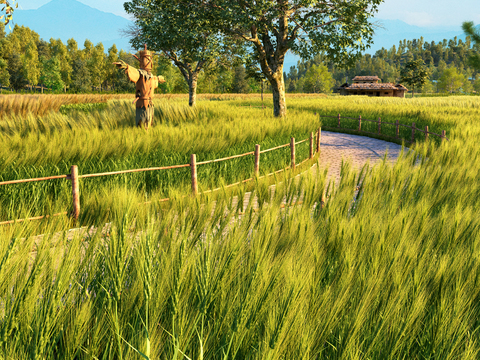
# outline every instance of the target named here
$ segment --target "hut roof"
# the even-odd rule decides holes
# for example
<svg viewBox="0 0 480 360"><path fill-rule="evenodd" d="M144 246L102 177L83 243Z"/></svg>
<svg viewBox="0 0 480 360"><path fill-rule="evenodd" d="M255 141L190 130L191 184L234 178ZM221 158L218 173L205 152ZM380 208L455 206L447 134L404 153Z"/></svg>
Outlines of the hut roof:
<svg viewBox="0 0 480 360"><path fill-rule="evenodd" d="M355 76L353 79L353 81L380 81L381 79L376 76Z"/></svg>
<svg viewBox="0 0 480 360"><path fill-rule="evenodd" d="M407 88L400 84L396 85L392 83L356 83L350 84L351 85L345 84L340 87L346 90L407 90Z"/></svg>
<svg viewBox="0 0 480 360"><path fill-rule="evenodd" d="M408 91L408 89L404 86L401 84L397 84L396 86L399 90L403 90Z"/></svg>

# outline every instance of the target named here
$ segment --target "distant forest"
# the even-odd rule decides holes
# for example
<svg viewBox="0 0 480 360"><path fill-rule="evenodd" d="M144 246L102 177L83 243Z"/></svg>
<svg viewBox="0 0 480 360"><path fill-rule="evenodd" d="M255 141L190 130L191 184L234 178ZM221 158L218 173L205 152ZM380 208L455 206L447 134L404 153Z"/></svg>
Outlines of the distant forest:
<svg viewBox="0 0 480 360"><path fill-rule="evenodd" d="M113 46L106 51L101 43L95 45L87 39L84 43L81 51L75 39L69 39L65 45L60 39L42 40L38 34L27 27L17 26L7 35L3 23L0 23L0 84L2 88L17 91L44 91L82 93L96 91L125 92L133 91L133 84L129 83L125 75L118 71L112 64L120 59L133 66L138 67L138 61L130 54ZM356 75L376 75L384 82L398 83L400 79L400 70L405 63L411 60L423 59L428 69L429 79L420 91L424 93L480 93L480 74L469 66L468 58L473 52L480 53L480 46L473 44L468 36L465 41L456 38L436 43L426 42L422 39L404 40L388 49L382 48L373 55L367 54L362 56L353 68L343 69L333 64L325 63L320 54L307 61L299 61L296 65L284 70L286 92L292 93L307 93L317 92L330 93L343 83L348 82ZM261 82L248 76L251 72L242 65L230 68L219 65L201 74L198 83L198 93L239 93L260 92ZM164 76L167 82L161 85L159 92L168 93L187 93L189 88L177 68L168 61L158 56L155 59L155 72ZM265 83L265 90L269 91L268 83Z"/></svg>

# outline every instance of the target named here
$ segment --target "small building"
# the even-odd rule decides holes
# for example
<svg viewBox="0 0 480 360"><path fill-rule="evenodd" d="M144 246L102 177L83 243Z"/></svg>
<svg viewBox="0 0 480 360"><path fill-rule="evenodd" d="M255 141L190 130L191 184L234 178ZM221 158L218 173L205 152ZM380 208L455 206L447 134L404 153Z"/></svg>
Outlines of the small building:
<svg viewBox="0 0 480 360"><path fill-rule="evenodd" d="M390 97L398 97L405 98L405 93L409 90L401 84L385 83L378 82L382 80L376 76L354 76L352 84L345 83L338 88L341 95L360 95Z"/></svg>

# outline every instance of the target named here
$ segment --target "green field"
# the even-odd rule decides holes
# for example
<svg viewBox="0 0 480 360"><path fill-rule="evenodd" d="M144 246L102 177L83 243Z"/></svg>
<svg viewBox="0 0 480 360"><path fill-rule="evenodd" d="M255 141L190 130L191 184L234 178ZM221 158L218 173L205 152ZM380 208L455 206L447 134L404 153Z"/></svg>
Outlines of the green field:
<svg viewBox="0 0 480 360"><path fill-rule="evenodd" d="M480 355L480 174L478 140L480 136L480 98L466 97L408 99L379 99L362 97L288 98L289 114L286 119L273 119L270 100L266 99L267 110L240 106L262 104L254 96L241 99L202 98L194 111L185 106L185 98L158 98L156 104L156 124L148 133L132 127L134 111L131 101L116 99L97 105L72 105L39 115L19 114L0 118L0 181L69 173L71 165L79 165L79 174L188 163L191 152L201 161L251 151L257 143L264 149L289 142L290 136L303 140L320 125L333 126L319 114L358 117L410 124L438 133L445 129L450 142L424 141L420 134L414 151L406 152L393 167L384 162L367 175L357 197L353 196L359 177L344 166L342 180L322 209L318 204L325 187L325 174L303 177L298 185L280 175L275 196L265 207L267 183L260 181L252 185L262 205L257 211L251 206L238 218L231 196L245 193L245 186L199 198L189 197L189 169L81 180L82 215L78 223L86 228L111 222L110 230L84 236L63 230L72 225L66 217L0 227L0 359L452 359L478 359ZM71 192L67 179L33 184L20 184L0 187L0 221L70 210ZM200 189L208 189L253 176L253 158L199 167ZM261 158L261 172L266 173L289 165L288 148ZM173 201L139 206L140 202L166 197ZM308 156L308 144L298 148L297 162ZM303 195L303 202L292 207L295 195ZM418 155L423 159L419 166L414 165ZM287 206L279 206L286 195Z"/></svg>

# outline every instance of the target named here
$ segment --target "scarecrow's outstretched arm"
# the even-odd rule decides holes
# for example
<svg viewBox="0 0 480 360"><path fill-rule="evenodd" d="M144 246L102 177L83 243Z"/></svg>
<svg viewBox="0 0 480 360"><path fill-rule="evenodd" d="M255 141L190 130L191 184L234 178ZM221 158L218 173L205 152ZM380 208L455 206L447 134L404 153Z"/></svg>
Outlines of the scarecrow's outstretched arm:
<svg viewBox="0 0 480 360"><path fill-rule="evenodd" d="M125 62L121 60L117 62L112 63L117 66L118 69L123 70L124 70L128 77L131 82L136 83L138 80L140 76L139 71L125 63Z"/></svg>

